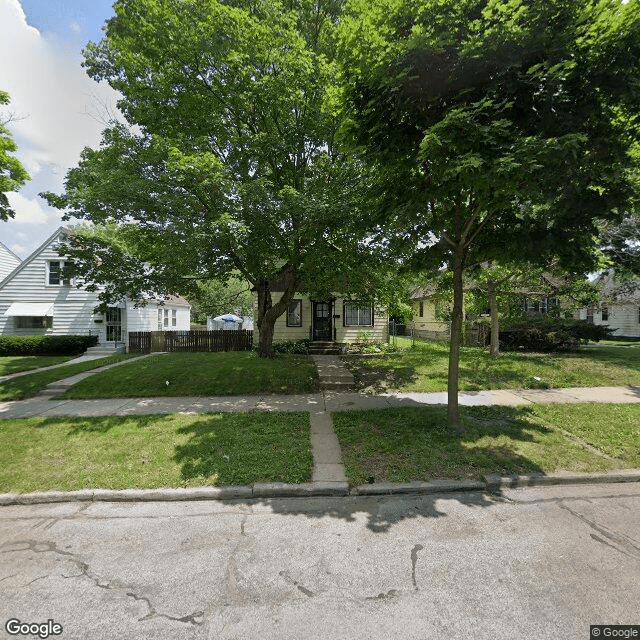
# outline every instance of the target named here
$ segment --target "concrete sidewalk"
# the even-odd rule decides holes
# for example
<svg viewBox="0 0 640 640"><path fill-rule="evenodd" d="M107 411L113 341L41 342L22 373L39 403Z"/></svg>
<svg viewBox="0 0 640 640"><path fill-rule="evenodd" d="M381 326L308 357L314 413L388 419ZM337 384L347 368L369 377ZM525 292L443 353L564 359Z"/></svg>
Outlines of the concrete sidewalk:
<svg viewBox="0 0 640 640"><path fill-rule="evenodd" d="M38 397L20 401L0 402L0 419L36 417L72 417L119 416L180 413L195 414L220 412L271 411L298 411L310 413L311 439L313 462L312 483L304 485L285 485L274 483L252 487L231 488L233 496L227 496L224 489L211 488L215 497L233 497L236 490L273 496L294 495L346 495L349 491L345 469L341 459L341 448L333 428L331 416L332 412L398 407L420 407L447 404L447 392L427 393L389 393L374 395L353 392L347 393L328 390L316 394L194 397L118 398L111 399L69 400L55 397L80 379L96 372L92 371L54 383ZM545 390L494 390L459 393L459 403L464 406L523 406L532 404L601 402L606 403L640 403L640 387L601 387ZM443 490L443 485L436 483L415 483L399 486L386 484L361 487L362 494L395 493L399 492ZM110 492L103 499L161 499L157 490L150 493L133 490L134 493ZM468 483L445 483L449 490L467 490L481 488L478 482ZM37 495L35 501L48 501L55 499L50 494ZM586 478L579 477L568 481L585 482ZM175 499L171 489L167 499ZM2 501L18 499L4 496ZM631 479L637 481L637 473Z"/></svg>
<svg viewBox="0 0 640 640"><path fill-rule="evenodd" d="M252 411L308 411L313 413L371 409L393 407L416 407L446 404L446 392L424 393L388 393L371 395L355 392L346 393L328 390L320 393L293 395L260 395L238 396L123 398L80 400L31 398L27 400L0 402L0 419L42 416L80 416L166 414L179 412L192 413ZM640 403L640 387L617 387L573 388L541 390L493 390L459 393L459 401L462 406L522 406L534 404L599 402L613 404Z"/></svg>

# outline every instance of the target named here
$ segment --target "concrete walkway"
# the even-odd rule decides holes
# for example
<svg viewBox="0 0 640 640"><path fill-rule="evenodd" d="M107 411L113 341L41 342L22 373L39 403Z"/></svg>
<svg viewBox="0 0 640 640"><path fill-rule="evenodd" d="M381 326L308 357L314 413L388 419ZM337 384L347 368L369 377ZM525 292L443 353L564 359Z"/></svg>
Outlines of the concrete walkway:
<svg viewBox="0 0 640 640"><path fill-rule="evenodd" d="M82 355L59 364L42 367L0 376L0 383L9 380L31 374L59 368L66 366L80 363L93 360L105 358L107 356L99 355Z"/></svg>
<svg viewBox="0 0 640 640"><path fill-rule="evenodd" d="M354 383L354 378L351 372L345 366L343 362L337 357L333 355L310 355L311 359L316 366L318 372L320 387L322 389L340 389L344 390L352 387Z"/></svg>

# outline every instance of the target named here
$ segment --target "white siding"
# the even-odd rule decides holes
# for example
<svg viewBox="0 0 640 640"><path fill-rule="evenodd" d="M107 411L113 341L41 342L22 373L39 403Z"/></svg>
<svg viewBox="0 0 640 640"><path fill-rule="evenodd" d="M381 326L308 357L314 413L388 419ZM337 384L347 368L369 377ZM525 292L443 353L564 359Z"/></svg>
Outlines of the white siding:
<svg viewBox="0 0 640 640"><path fill-rule="evenodd" d="M20 264L20 260L0 242L0 283Z"/></svg>
<svg viewBox="0 0 640 640"><path fill-rule="evenodd" d="M49 260L62 260L55 249L59 232L28 258L14 277L0 285L0 334L15 335L64 335L68 334L83 335L98 335L101 343L106 342L106 322L103 314L94 314L94 308L99 304L97 292L90 292L72 285L48 285L47 280L47 265ZM48 302L54 304L52 327L45 329L18 329L14 318L3 314L13 302ZM128 301L122 306L122 341L127 342L127 331L157 331L157 303L153 302L146 307L135 309L133 303ZM177 325L171 330L190 330L190 307L167 304L164 308L177 309Z"/></svg>
<svg viewBox="0 0 640 640"><path fill-rule="evenodd" d="M45 246L29 261L25 261L21 269L9 280L4 282L0 290L0 334L18 335L51 334L56 335L71 334L88 335L97 331L97 326L93 322L93 309L97 304L97 294L70 286L49 285L46 281L47 261L61 259L55 250L56 237ZM52 328L35 330L17 329L15 318L5 316L4 313L13 302L49 302L54 304Z"/></svg>
<svg viewBox="0 0 640 640"><path fill-rule="evenodd" d="M639 320L640 310L640 304L632 305L634 304L616 305L608 305L608 321L602 321L602 310L594 311L593 318L594 325L604 325L617 330L613 333L614 337L640 337L640 324Z"/></svg>
<svg viewBox="0 0 640 640"><path fill-rule="evenodd" d="M386 341L388 333L388 316L385 309L374 305L373 326L358 326L344 327L344 298L338 296L333 303L333 315L338 317L333 319L336 341L341 343L348 342L356 342L359 332L366 332L372 340L379 342ZM286 312L276 320L274 330L274 342L289 340L309 339L311 334L313 302L306 296L295 294L294 299L302 299L301 311L302 327L286 327ZM254 322L254 341L257 345L259 338L257 322ZM272 300L274 304L281 299L281 293L272 293ZM257 318L257 296L254 296L254 318Z"/></svg>
<svg viewBox="0 0 640 640"><path fill-rule="evenodd" d="M628 287L619 287L612 272L602 274L598 282L604 303L608 309L608 317L607 321L602 321L602 305L593 311L593 323L597 325L605 325L613 329L617 329L613 335L617 337L640 337L640 288ZM587 319L588 315L587 309L581 309L578 316L582 319Z"/></svg>

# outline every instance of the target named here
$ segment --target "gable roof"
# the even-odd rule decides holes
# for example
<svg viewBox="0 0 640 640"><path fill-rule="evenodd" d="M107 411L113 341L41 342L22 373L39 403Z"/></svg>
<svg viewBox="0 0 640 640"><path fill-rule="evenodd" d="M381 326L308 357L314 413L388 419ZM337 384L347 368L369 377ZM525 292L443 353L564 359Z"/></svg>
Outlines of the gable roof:
<svg viewBox="0 0 640 640"><path fill-rule="evenodd" d="M9 254L9 256L15 258L18 262L22 262L21 258L20 258L3 243L0 240L0 249L4 250L5 252Z"/></svg>
<svg viewBox="0 0 640 640"><path fill-rule="evenodd" d="M19 273L39 255L43 251L62 233L66 233L67 232L66 228L61 226L31 254L23 261L0 282L0 290L9 281L15 277Z"/></svg>

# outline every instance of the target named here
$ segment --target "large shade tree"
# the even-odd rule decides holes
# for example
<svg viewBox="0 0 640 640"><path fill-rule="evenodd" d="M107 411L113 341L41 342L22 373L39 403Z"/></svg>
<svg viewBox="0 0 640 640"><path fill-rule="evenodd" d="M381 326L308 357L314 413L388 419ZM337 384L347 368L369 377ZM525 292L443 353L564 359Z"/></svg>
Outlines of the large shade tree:
<svg viewBox="0 0 640 640"><path fill-rule="evenodd" d="M94 79L107 82L122 95L117 105L126 120L106 128L100 149L84 149L79 166L69 171L63 196L47 194L48 200L72 217L93 222L98 228L76 230L64 250L75 259L75 268L90 285L102 285L102 299L179 292L188 296L195 283L235 274L249 282L257 293L261 356L270 356L275 319L284 313L297 289L324 296L347 278L352 291L367 290L366 245L359 213L363 199L361 169L353 157L345 156L336 142L337 118L325 105L327 89L336 82L334 35L340 4L338 0L239 0L202 2L198 0L117 0L102 42L88 45L84 53L87 72ZM269 283L277 276L285 291L278 301L272 300Z"/></svg>
<svg viewBox="0 0 640 640"><path fill-rule="evenodd" d="M6 126L12 118L9 114L0 110L0 221L15 217L15 213L10 205L6 194L17 190L29 179L29 175L21 163L14 155L17 150L17 146ZM9 94L0 90L0 109L10 101Z"/></svg>
<svg viewBox="0 0 640 640"><path fill-rule="evenodd" d="M596 259L597 219L617 219L631 192L629 148L637 137L636 121L639 105L640 13L637 0L624 4L618 0L548 0L540 3L521 0L350 0L341 27L341 54L344 61L344 102L354 143L363 146L380 169L383 186L381 222L416 270L446 264L453 274L453 314L449 369L448 416L450 424L459 428L458 371L464 269L469 265L497 258L546 264L552 257L573 270L592 268Z"/></svg>

